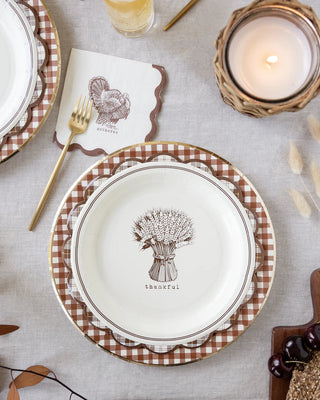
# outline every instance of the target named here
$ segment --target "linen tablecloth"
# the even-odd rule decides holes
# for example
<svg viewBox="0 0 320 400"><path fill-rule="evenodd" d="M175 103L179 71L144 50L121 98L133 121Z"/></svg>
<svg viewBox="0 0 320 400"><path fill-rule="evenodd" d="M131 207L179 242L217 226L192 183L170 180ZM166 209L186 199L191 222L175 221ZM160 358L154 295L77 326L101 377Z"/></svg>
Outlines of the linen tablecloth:
<svg viewBox="0 0 320 400"><path fill-rule="evenodd" d="M309 289L310 273L320 265L319 238L307 222L298 213L288 196L287 190L293 187L301 189L299 179L292 174L287 165L289 139L294 140L301 150L305 161L320 160L320 145L316 145L308 132L307 117L311 112L320 118L320 98L314 100L304 110L294 114L286 113L269 118L257 120L239 114L223 103L215 83L212 65L215 38L234 10L249 3L242 0L201 0L183 19L167 32L162 31L163 26L185 5L186 1L156 0L156 26L146 37L128 40L121 36L111 27L102 0L47 0L47 4L57 25L61 40L62 60L62 82L54 108L48 120L34 140L18 154L0 166L0 264L1 268L0 289L0 323L20 325L20 330L0 338L0 363L17 368L26 368L31 365L42 364L53 370L61 380L88 399L165 399L268 400L269 373L266 366L270 351L271 330L273 326L305 323L311 318L312 310ZM168 84L164 94L163 107L158 119L159 130L155 140L171 140L190 143L209 149L230 161L252 181L262 196L271 214L277 239L277 266L275 280L271 294L262 312L246 333L230 346L207 360L186 366L170 368L155 368L131 364L115 358L99 349L83 338L66 317L53 292L48 265L48 244L51 225L58 206L68 188L83 171L98 159L86 156L77 150L69 154L35 232L28 232L28 226L40 196L60 151L52 141L68 58L72 47L163 65L168 73ZM56 384L47 381L34 388L21 391L22 400L67 399L69 394ZM0 398L6 398L10 380L9 373L0 371ZM315 0L308 0L308 4L320 15L320 4ZM314 212L313 225L320 227L320 218Z"/></svg>

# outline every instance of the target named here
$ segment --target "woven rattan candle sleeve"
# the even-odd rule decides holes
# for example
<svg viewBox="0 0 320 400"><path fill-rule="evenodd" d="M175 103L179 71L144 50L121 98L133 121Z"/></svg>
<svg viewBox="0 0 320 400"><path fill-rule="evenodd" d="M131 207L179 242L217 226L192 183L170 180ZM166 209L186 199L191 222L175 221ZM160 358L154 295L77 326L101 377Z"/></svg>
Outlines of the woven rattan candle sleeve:
<svg viewBox="0 0 320 400"><path fill-rule="evenodd" d="M267 0L256 0L246 7L234 11L230 19L225 28L221 30L215 44L216 48L216 53L213 62L217 84L221 93L222 98L226 104L243 114L257 118L268 116L286 111L294 112L298 111L304 107L314 98L320 93L320 75L316 77L310 86L296 96L282 102L266 102L252 98L240 90L234 83L227 71L225 63L225 49L229 37L235 25L249 12L257 10L264 7L277 6L287 7L301 14L311 22L319 37L320 37L320 21L311 7L302 4L296 0L285 0L281 1Z"/></svg>

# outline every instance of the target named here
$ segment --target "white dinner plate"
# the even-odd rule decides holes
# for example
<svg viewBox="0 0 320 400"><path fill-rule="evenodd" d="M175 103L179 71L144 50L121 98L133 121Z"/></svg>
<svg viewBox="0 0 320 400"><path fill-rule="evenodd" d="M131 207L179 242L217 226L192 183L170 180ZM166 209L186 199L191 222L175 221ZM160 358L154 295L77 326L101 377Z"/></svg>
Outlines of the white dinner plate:
<svg viewBox="0 0 320 400"><path fill-rule="evenodd" d="M72 235L71 254L73 274L78 288L87 306L99 320L115 332L134 341L157 345L170 345L186 343L202 337L218 328L234 313L241 303L250 285L255 263L255 242L248 215L238 199L226 186L213 176L191 166L173 162L155 162L132 167L114 175L92 194L79 215Z"/></svg>
<svg viewBox="0 0 320 400"><path fill-rule="evenodd" d="M27 19L18 5L12 0L0 0L0 71L0 138L10 131L17 123L21 118L30 103L35 88L37 73L37 56L36 45L34 35Z"/></svg>

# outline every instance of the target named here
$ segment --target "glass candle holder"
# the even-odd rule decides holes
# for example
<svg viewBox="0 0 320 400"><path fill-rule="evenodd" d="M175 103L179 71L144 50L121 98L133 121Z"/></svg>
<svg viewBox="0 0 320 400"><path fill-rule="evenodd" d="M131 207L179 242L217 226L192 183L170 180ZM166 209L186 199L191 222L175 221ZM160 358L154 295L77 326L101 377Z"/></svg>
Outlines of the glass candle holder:
<svg viewBox="0 0 320 400"><path fill-rule="evenodd" d="M107 11L114 28L120 33L127 37L138 37L144 34L152 27L154 20L154 7L153 0L104 0L106 5Z"/></svg>
<svg viewBox="0 0 320 400"><path fill-rule="evenodd" d="M317 17L313 13L314 22L300 10L287 4L296 2L280 2L273 4L257 1L250 7L236 11L236 16L220 34L216 44L217 52L214 62L218 85L225 101L239 111L257 117L273 114L284 111L297 111L307 104L313 97L319 93L320 59L320 30Z"/></svg>

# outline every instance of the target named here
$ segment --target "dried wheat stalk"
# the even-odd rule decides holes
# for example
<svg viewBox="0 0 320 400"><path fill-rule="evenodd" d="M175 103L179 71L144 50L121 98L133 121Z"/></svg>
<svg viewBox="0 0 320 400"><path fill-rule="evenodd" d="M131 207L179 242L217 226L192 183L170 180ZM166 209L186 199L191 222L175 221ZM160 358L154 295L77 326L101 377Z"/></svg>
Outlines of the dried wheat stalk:
<svg viewBox="0 0 320 400"><path fill-rule="evenodd" d="M308 119L309 129L313 137L316 141L320 143L320 123L318 119L313 115L309 115Z"/></svg>
<svg viewBox="0 0 320 400"><path fill-rule="evenodd" d="M302 173L304 164L303 161L302 157L298 149L295 144L291 141L290 142L290 146L289 157L288 162L291 169L294 174L299 175L302 185L305 190L316 208L320 213L320 208L317 203L314 197L307 186L303 178ZM316 178L316 176L317 172L314 166L313 167L313 172ZM319 186L319 190L320 192L320 188Z"/></svg>
<svg viewBox="0 0 320 400"><path fill-rule="evenodd" d="M299 175L302 173L303 167L303 161L301 156L295 144L291 141L290 140L290 144L289 161L288 159L289 165L293 173Z"/></svg>
<svg viewBox="0 0 320 400"><path fill-rule="evenodd" d="M302 193L294 189L290 189L289 193L296 206L296 207L301 215L306 218L310 218L312 213L312 212L311 208L309 204Z"/></svg>
<svg viewBox="0 0 320 400"><path fill-rule="evenodd" d="M320 208L312 194L305 183L302 173L304 164L303 159L296 145L290 141L290 148L288 162L291 169L294 174L298 175L304 188L317 210L320 212ZM320 233L317 228L310 220L312 210L308 202L303 194L297 190L291 189L289 193L296 207L301 215L309 220L309 223L316 234L320 237ZM309 130L315 140L320 143L320 123L314 115L309 115L308 120ZM310 170L316 194L320 198L320 170L317 164L313 161L310 165Z"/></svg>
<svg viewBox="0 0 320 400"><path fill-rule="evenodd" d="M140 244L142 250L152 248L153 252L154 262L149 272L150 279L160 282L169 282L174 281L177 277L177 271L174 260L175 256L175 250L190 243L193 237L193 227L191 219L184 213L180 210L166 209L155 209L147 212L134 223L133 232L135 238Z"/></svg>
<svg viewBox="0 0 320 400"><path fill-rule="evenodd" d="M317 196L320 197L320 171L318 165L313 161L310 166L310 169L314 185Z"/></svg>

